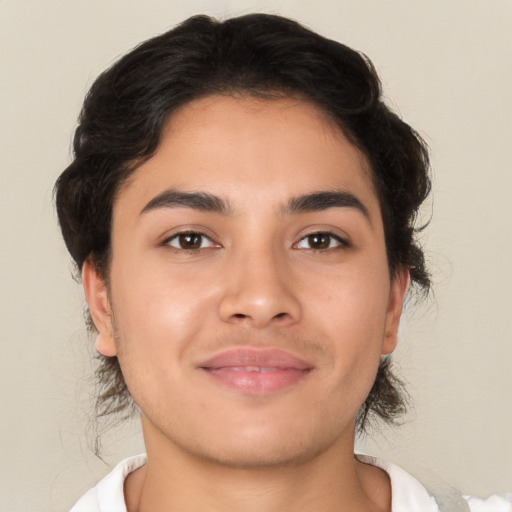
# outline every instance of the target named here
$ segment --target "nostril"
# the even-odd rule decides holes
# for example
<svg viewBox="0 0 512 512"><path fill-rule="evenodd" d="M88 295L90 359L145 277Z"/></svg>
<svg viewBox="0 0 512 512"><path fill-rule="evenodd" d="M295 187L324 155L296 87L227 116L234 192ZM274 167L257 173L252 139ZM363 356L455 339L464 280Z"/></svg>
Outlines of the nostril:
<svg viewBox="0 0 512 512"><path fill-rule="evenodd" d="M234 315L234 317L239 318L245 318L246 316L246 315L239 313L238 313Z"/></svg>
<svg viewBox="0 0 512 512"><path fill-rule="evenodd" d="M288 314L284 312L283 312L281 313L280 313L274 316L276 317L273 318L282 318L286 316Z"/></svg>

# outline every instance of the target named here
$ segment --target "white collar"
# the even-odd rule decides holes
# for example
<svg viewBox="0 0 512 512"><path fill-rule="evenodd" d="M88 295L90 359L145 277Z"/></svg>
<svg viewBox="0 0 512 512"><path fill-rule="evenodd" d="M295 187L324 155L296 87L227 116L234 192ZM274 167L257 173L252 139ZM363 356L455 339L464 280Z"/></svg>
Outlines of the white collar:
<svg viewBox="0 0 512 512"><path fill-rule="evenodd" d="M364 463L378 467L386 472L390 478L392 497L392 512L438 512L439 509L434 497L430 495L423 485L415 478L398 466L390 462L370 456L357 454L356 459Z"/></svg>
<svg viewBox="0 0 512 512"><path fill-rule="evenodd" d="M144 465L147 461L147 456L143 454L124 459L92 489L87 492L69 512L126 512L126 507L124 499L124 482L127 475ZM418 480L395 464L366 455L356 455L357 460L380 468L388 474L391 482L392 500L392 512L440 512L435 499ZM473 512L512 512L512 492L505 495L494 495L484 500L464 495L464 501L466 501Z"/></svg>

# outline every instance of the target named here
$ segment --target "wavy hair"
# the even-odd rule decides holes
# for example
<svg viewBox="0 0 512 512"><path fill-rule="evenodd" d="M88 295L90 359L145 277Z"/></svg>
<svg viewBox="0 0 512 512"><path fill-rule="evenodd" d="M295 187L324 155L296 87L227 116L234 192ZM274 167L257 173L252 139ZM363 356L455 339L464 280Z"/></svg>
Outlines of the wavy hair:
<svg viewBox="0 0 512 512"><path fill-rule="evenodd" d="M324 38L292 20L273 15L252 14L222 21L205 16L194 16L167 32L141 44L124 56L96 79L85 99L74 138L74 159L57 180L55 188L57 213L65 243L79 271L87 258L93 263L107 283L111 248L112 204L117 191L138 166L156 152L165 122L178 108L196 99L215 94L241 94L267 98L294 97L304 98L324 112L367 157L381 207L389 268L392 277L398 268L408 268L415 291L426 294L430 285L423 252L416 240L415 222L418 210L430 191L428 148L419 135L384 103L379 78L369 58L343 44ZM391 423L406 409L406 394L401 382L392 372L391 359L382 359L375 382L357 417L358 432L362 432L372 416ZM97 411L99 416L128 415L133 405L116 357L99 356Z"/></svg>

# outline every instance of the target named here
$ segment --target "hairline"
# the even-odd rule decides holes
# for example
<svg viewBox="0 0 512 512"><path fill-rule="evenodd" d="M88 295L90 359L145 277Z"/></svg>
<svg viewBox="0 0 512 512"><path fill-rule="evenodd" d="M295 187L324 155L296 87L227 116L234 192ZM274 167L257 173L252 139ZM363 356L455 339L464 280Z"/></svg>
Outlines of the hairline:
<svg viewBox="0 0 512 512"><path fill-rule="evenodd" d="M138 170L157 153L161 145L163 135L168 129L172 119L179 112L192 104L205 99L219 97L229 97L240 100L247 99L253 99L270 102L286 99L292 99L306 104L314 110L314 114L319 116L325 127L331 129L337 134L341 133L354 148L356 148L361 158L362 167L370 181L372 187L377 199L384 230L387 263L392 281L398 268L392 268L388 252L388 242L386 231L383 199L379 191L377 174L373 168L370 155L352 132L342 123L342 119L337 117L314 99L300 91L289 87L268 87L252 88L237 86L213 86L210 91L200 92L192 95L167 113L158 133L158 143L154 151L133 160L124 162L119 165L120 178L111 197L110 207L109 243L101 259L103 260L100 266L97 256L91 253L83 260L91 262L100 272L100 276L108 287L108 274L110 269L112 254L112 234L115 205L121 193L135 180Z"/></svg>

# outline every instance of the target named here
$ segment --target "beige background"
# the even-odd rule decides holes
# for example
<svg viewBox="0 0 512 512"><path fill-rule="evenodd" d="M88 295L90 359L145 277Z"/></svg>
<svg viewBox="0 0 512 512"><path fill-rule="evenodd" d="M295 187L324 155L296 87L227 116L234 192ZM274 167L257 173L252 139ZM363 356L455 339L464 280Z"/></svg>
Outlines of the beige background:
<svg viewBox="0 0 512 512"><path fill-rule="evenodd" d="M59 236L52 201L52 184L69 160L70 139L83 96L97 74L117 57L141 40L161 32L191 14L202 12L222 16L259 10L292 16L324 34L367 52L380 70L389 101L425 136L432 149L435 178L434 218L425 239L435 280L435 301L409 312L403 326L398 358L416 406L403 428L360 443L365 449L417 470L432 469L464 491L482 495L512 489L512 268L512 69L512 2L508 0L358 0L247 1L97 0L0 0L0 95L1 193L0 311L1 361L0 484L1 508L10 512L65 510L121 457L143 450L136 423L111 432L104 439L104 463L93 456L88 445L95 435L91 416L90 351L82 321L83 301L80 286L72 281L69 260Z"/></svg>

